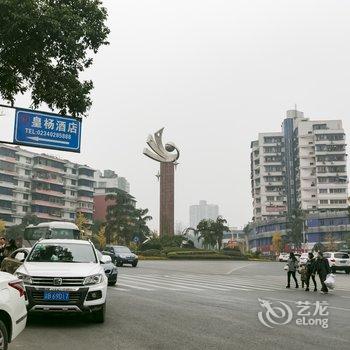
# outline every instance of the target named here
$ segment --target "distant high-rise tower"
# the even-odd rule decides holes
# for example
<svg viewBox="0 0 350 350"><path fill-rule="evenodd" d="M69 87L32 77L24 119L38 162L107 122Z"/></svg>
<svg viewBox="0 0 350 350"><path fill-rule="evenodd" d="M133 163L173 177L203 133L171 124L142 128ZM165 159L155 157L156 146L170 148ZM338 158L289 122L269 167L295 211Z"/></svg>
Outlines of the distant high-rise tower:
<svg viewBox="0 0 350 350"><path fill-rule="evenodd" d="M210 204L208 204L205 200L201 200L200 202L199 200L199 205L191 205L190 208L190 227L196 228L196 227L201 220L205 219L209 219L216 220L219 215L219 209L218 205Z"/></svg>

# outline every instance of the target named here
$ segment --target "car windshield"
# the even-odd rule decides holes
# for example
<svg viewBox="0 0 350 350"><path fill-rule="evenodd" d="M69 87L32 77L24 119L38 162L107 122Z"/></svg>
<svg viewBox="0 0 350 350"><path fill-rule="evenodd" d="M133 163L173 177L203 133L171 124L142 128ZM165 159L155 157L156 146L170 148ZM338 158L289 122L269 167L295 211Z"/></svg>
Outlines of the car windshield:
<svg viewBox="0 0 350 350"><path fill-rule="evenodd" d="M131 253L130 249L126 247L116 247L115 250L115 252L120 253Z"/></svg>
<svg viewBox="0 0 350 350"><path fill-rule="evenodd" d="M60 244L48 243L39 243L35 245L35 246L29 256L27 261L32 262L54 262L77 263L95 263L97 262L95 254L91 245L83 244L74 244L64 243Z"/></svg>

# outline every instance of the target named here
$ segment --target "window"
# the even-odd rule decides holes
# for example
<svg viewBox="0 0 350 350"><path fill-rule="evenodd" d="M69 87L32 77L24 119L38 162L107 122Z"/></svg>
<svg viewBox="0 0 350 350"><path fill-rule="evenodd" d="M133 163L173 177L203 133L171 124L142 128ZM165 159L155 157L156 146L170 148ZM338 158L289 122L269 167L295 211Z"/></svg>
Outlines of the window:
<svg viewBox="0 0 350 350"><path fill-rule="evenodd" d="M24 200L28 200L29 199L29 195L27 194L23 194L23 198Z"/></svg>
<svg viewBox="0 0 350 350"><path fill-rule="evenodd" d="M346 188L333 188L335 189L330 189L330 193L334 194L339 193L346 193Z"/></svg>
<svg viewBox="0 0 350 350"><path fill-rule="evenodd" d="M25 175L29 176L31 172L30 171L30 170L25 169Z"/></svg>
<svg viewBox="0 0 350 350"><path fill-rule="evenodd" d="M70 219L75 219L75 214L74 213L70 213Z"/></svg>
<svg viewBox="0 0 350 350"><path fill-rule="evenodd" d="M23 213L24 212L28 212L28 207L24 206L22 208Z"/></svg>
<svg viewBox="0 0 350 350"><path fill-rule="evenodd" d="M75 197L73 196L75 196L75 191L70 191L71 196Z"/></svg>
<svg viewBox="0 0 350 350"><path fill-rule="evenodd" d="M76 185L76 180L71 180L71 184L74 185Z"/></svg>
<svg viewBox="0 0 350 350"><path fill-rule="evenodd" d="M334 200L330 200L330 203L333 204L346 204L347 201L344 199L345 200L340 199L342 200L335 199Z"/></svg>
<svg viewBox="0 0 350 350"><path fill-rule="evenodd" d="M76 169L72 169L72 174L76 174L77 173Z"/></svg>
<svg viewBox="0 0 350 350"><path fill-rule="evenodd" d="M31 158L26 157L26 164L31 164Z"/></svg>
<svg viewBox="0 0 350 350"><path fill-rule="evenodd" d="M26 188L30 188L30 182L24 182L24 187Z"/></svg>
<svg viewBox="0 0 350 350"><path fill-rule="evenodd" d="M321 189L323 188L319 189L319 193L321 194L325 194L328 193L328 189Z"/></svg>

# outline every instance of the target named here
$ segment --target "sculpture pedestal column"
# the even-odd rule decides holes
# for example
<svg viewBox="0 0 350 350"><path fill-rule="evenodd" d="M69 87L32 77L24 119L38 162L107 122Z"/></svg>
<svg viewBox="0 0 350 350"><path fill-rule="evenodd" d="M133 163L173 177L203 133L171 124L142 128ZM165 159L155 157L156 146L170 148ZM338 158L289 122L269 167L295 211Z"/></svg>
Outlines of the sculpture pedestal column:
<svg viewBox="0 0 350 350"><path fill-rule="evenodd" d="M174 173L175 167L174 163L170 162L161 162L160 165L160 230L159 232L160 236L168 235L173 237L174 233Z"/></svg>

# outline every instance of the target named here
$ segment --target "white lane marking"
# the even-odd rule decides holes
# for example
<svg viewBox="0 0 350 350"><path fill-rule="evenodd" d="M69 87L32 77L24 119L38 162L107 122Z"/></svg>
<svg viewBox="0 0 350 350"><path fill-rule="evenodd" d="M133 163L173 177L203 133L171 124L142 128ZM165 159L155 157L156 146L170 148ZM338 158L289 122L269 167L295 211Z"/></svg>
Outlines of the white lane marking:
<svg viewBox="0 0 350 350"><path fill-rule="evenodd" d="M178 291L182 289L166 287L162 286L159 286L157 282L141 281L142 280L127 279L126 277L128 283L136 283L137 285L142 284L140 285L145 285L153 288L154 287L162 289L170 290L174 291ZM125 279L125 276L124 277Z"/></svg>
<svg viewBox="0 0 350 350"><path fill-rule="evenodd" d="M108 288L108 290L119 291L129 291L129 289L127 289L116 287L112 287Z"/></svg>
<svg viewBox="0 0 350 350"><path fill-rule="evenodd" d="M125 284L123 283L119 283L118 281L118 284L122 286L136 289L148 291L155 291L155 289L151 289L137 286Z"/></svg>
<svg viewBox="0 0 350 350"><path fill-rule="evenodd" d="M188 283L193 283L191 281L194 281L196 283L202 283L211 286L213 285L230 289L242 290L247 291L253 290L268 291L272 291L275 289L263 287L259 287L255 285L249 286L250 285L245 285L241 283L229 282L224 282L208 281L191 278L191 279ZM184 278L178 277L173 277L171 278L176 279L185 280Z"/></svg>
<svg viewBox="0 0 350 350"><path fill-rule="evenodd" d="M297 303L300 301L295 301L284 299L277 298L273 298L269 297L268 299L280 301L283 301L296 304ZM350 313L350 309L348 308L336 307L332 306L328 306L328 308L339 310L345 311L349 311Z"/></svg>
<svg viewBox="0 0 350 350"><path fill-rule="evenodd" d="M156 280L152 279L150 280L144 279L140 281L141 278L138 275L137 280L136 280L132 278L129 278L125 276L122 276L127 279L128 279L128 282L131 282L145 284L151 284L155 285L160 288L162 288L162 287L158 285L161 284L169 285L169 283L164 282L160 282ZM181 284L174 284L172 285L177 286L184 289L187 289L201 291L204 289L195 288L193 287L189 287ZM163 288L165 288L164 286Z"/></svg>
<svg viewBox="0 0 350 350"><path fill-rule="evenodd" d="M209 287L207 284L203 285L205 283L199 283L195 282L195 283L190 281L178 279L179 280L170 280L170 276L169 279L164 282L160 282L157 280L157 284L158 283L169 285L181 286L183 288L188 288L200 290L207 289L223 291L228 291L232 288L226 287L228 288L223 288L209 285ZM195 287L188 287L188 285L192 285ZM155 277L151 279L154 280L158 278L156 277ZM183 284L185 281L186 285ZM161 281L164 281L162 278Z"/></svg>
<svg viewBox="0 0 350 350"><path fill-rule="evenodd" d="M246 265L245 265L238 267L235 268L226 273L226 275L229 275L235 271L240 270L240 269L255 265L257 264L248 264Z"/></svg>

